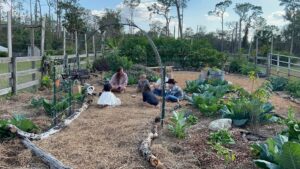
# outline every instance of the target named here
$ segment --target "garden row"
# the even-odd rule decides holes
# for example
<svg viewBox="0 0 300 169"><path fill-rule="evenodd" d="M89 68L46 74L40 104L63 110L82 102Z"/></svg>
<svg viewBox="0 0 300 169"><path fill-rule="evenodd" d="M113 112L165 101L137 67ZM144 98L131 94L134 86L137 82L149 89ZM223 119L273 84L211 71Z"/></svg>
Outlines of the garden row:
<svg viewBox="0 0 300 169"><path fill-rule="evenodd" d="M281 119L272 111L274 107L268 100L272 94L272 90L277 88L276 84L271 80L264 83L257 89L249 92L240 87L235 86L225 81L208 77L208 80L201 80L187 81L185 91L189 94L186 97L194 107L198 109L204 116L211 117L221 117L222 119L216 120L211 123L215 123L220 120L226 123L226 119L229 125L223 125L223 129L217 129L210 133L207 142L216 151L217 155L228 163L235 161L236 157L235 152L231 150L229 145L234 145L235 141L230 131L231 121L234 127L243 128L250 127L251 133L258 134L260 126L276 123L282 124L288 128L273 138L270 138L263 142L256 142L250 145L254 160L255 164L261 168L269 169L294 168L292 169L300 168L300 131L298 128L300 121L296 120L293 111L289 110L287 119ZM174 112L169 124L170 131L178 138L185 138L187 128L197 123L198 119L185 111L180 112ZM253 71L249 73L249 78L253 86L256 80L256 75ZM216 71L211 69L208 71ZM229 123L227 119L231 120Z"/></svg>

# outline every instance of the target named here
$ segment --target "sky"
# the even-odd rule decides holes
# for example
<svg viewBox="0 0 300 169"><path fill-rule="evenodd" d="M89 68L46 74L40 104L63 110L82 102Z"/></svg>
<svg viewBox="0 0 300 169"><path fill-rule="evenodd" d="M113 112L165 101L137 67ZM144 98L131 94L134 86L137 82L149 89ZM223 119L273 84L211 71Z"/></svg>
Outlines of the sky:
<svg viewBox="0 0 300 169"><path fill-rule="evenodd" d="M221 26L220 18L208 15L209 11L214 9L215 4L222 0L190 0L187 5L187 7L184 11L184 28L191 27L195 32L198 26L205 27L206 32L210 32L220 30ZM255 5L262 6L263 12L263 17L267 19L268 24L277 26L282 27L288 23L283 17L284 13L284 7L279 5L279 0L232 0L233 4L226 11L224 23L228 22L237 21L238 17L235 13L233 9L236 3L240 3L249 2ZM123 0L79 0L79 3L84 7L92 11L92 14L99 15L103 15L105 9L120 9L121 11L122 19L129 18L129 9L122 4ZM164 24L165 22L163 18L159 16L153 16L150 21L149 13L147 7L154 3L156 0L141 0L141 4L135 9L134 16L134 22L145 30L149 30L149 24L154 21L159 21ZM170 30L174 31L174 26L177 31L177 22L175 9L173 7L171 14L175 17L171 22L170 26ZM41 0L43 11L46 12L48 11L46 0ZM28 6L30 0L23 0L27 6Z"/></svg>
<svg viewBox="0 0 300 169"><path fill-rule="evenodd" d="M203 27L204 25L206 32L215 31L221 29L221 20L217 17L207 15L209 11L214 9L215 4L222 0L189 0L187 7L184 11L184 28L191 27L195 32L198 25ZM284 7L279 5L279 0L233 0L233 4L229 7L225 15L225 22L237 21L238 17L235 13L233 9L236 3L240 3L249 2L255 5L262 6L263 12L263 17L267 19L267 23L273 25L277 26L282 27L288 23L283 17L284 13ZM102 15L105 8L114 9L122 9L122 18L129 18L129 14L128 9L122 5L122 0L80 0L81 5L88 9L92 10L92 14ZM149 24L153 21L160 21L164 23L163 17L156 16L149 20L149 13L146 7L150 5L155 1L153 0L141 0L141 4L136 8L135 13L134 20L136 24L147 30L149 29ZM172 31L175 25L177 31L177 20L173 19L171 22L171 29ZM177 16L176 15L174 8L171 12L173 16Z"/></svg>

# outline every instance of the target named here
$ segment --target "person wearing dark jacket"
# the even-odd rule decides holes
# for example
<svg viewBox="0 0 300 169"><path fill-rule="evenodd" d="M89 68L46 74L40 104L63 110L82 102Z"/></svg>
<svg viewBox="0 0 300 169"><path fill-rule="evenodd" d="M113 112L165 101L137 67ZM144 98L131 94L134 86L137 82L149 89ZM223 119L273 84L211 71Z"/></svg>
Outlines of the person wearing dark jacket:
<svg viewBox="0 0 300 169"><path fill-rule="evenodd" d="M151 105L157 107L159 103L159 101L151 90L149 83L145 85L142 92L143 100L143 102L149 104L147 105Z"/></svg>

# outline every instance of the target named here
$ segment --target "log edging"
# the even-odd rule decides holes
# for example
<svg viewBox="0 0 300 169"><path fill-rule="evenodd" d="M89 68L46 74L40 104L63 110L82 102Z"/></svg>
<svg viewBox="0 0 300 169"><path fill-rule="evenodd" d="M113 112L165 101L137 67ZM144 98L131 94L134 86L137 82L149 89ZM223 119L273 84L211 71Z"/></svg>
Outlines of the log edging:
<svg viewBox="0 0 300 169"><path fill-rule="evenodd" d="M148 134L147 138L143 140L139 148L139 153L140 151L141 156L143 156L145 160L149 162L151 165L157 169L166 169L165 165L153 154L152 155L151 147L152 141L157 138L158 138L158 126L156 123L153 127L152 132L148 133Z"/></svg>
<svg viewBox="0 0 300 169"><path fill-rule="evenodd" d="M10 124L9 123L8 128L12 133L16 133L19 136L23 138L27 138L31 140L41 140L45 139L54 134L59 132L60 131L64 128L71 124L73 121L79 117L81 113L87 109L89 105L87 102L85 102L80 109L64 120L64 121L53 127L47 131L43 133L39 134L32 133L26 132L20 129L14 125Z"/></svg>

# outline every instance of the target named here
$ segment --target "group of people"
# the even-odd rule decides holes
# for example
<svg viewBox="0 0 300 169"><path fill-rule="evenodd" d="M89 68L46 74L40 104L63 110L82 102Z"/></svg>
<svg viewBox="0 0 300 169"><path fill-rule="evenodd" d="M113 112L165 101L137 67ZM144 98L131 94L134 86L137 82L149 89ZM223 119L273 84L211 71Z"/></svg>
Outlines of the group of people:
<svg viewBox="0 0 300 169"><path fill-rule="evenodd" d="M176 82L170 73L165 77L166 87L164 92L161 87L162 80L159 78L155 84L151 85L145 74L141 74L137 87L137 92L142 93L143 101L147 106L151 106L158 107L159 103L158 97L162 97L165 93L165 96L166 101L179 103L179 101L183 99L183 93L182 89L178 86ZM101 92L97 103L102 107L111 106L117 106L121 105L121 100L115 96L113 92L122 93L126 91L128 81L128 77L121 66L117 71L112 77L110 81L105 83L102 92Z"/></svg>

